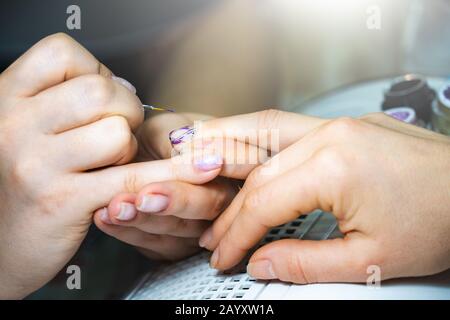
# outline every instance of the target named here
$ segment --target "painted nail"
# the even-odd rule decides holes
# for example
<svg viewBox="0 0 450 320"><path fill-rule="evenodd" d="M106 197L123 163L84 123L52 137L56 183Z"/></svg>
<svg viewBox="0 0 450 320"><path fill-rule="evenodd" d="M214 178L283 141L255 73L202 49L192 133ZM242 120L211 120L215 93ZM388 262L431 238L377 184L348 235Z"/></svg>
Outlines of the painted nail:
<svg viewBox="0 0 450 320"><path fill-rule="evenodd" d="M199 240L199 246L203 248L207 248L209 245L212 239L212 228L210 227L203 233Z"/></svg>
<svg viewBox="0 0 450 320"><path fill-rule="evenodd" d="M210 265L212 268L216 268L217 265L219 260L219 248L217 247L215 251L213 253L211 257L210 264Z"/></svg>
<svg viewBox="0 0 450 320"><path fill-rule="evenodd" d="M152 195L144 195L138 207L139 210L143 212L153 213L157 213L162 211L166 209L169 205L169 199L167 196L156 194Z"/></svg>
<svg viewBox="0 0 450 320"><path fill-rule="evenodd" d="M194 160L194 166L198 169L202 171L211 171L217 169L221 167L223 163L222 158L222 156L214 154L209 154L211 155L204 155L203 157Z"/></svg>
<svg viewBox="0 0 450 320"><path fill-rule="evenodd" d="M104 208L100 209L100 218L103 223L108 224L113 224L113 223L109 217L108 211L107 208Z"/></svg>
<svg viewBox="0 0 450 320"><path fill-rule="evenodd" d="M120 210L117 216L116 215L116 219L123 221L127 221L131 220L136 216L137 212L137 211L134 205L129 203L125 203L125 202L120 204Z"/></svg>
<svg viewBox="0 0 450 320"><path fill-rule="evenodd" d="M258 279L275 279L277 278L274 271L272 264L270 260L261 260L247 264L247 273L251 276Z"/></svg>
<svg viewBox="0 0 450 320"><path fill-rule="evenodd" d="M182 143L184 143L188 142L192 140L195 133L195 128L191 126L184 126L184 127L177 129L174 130L169 133L169 138L172 145L174 147Z"/></svg>
<svg viewBox="0 0 450 320"><path fill-rule="evenodd" d="M132 93L136 94L136 88L128 81L123 78L119 77L113 75L111 78L118 83L122 85L132 92Z"/></svg>

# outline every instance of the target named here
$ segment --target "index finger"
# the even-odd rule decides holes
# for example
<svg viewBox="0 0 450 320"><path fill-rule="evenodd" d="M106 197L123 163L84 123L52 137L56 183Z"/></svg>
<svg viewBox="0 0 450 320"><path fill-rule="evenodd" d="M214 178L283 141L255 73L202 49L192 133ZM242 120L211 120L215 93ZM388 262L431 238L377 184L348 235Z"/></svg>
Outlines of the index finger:
<svg viewBox="0 0 450 320"><path fill-rule="evenodd" d="M282 150L298 140L308 133L329 121L328 119L323 119L274 109L264 110L264 111L234 116L209 120L201 123L195 135L202 138L214 137L218 136L243 142L265 149L275 151L274 148Z"/></svg>
<svg viewBox="0 0 450 320"><path fill-rule="evenodd" d="M28 50L3 72L0 76L0 87L2 91L18 96L32 96L48 88L72 78L85 74L100 74L109 77L112 75L111 71L102 64L87 50L72 38L64 33L59 33L49 36L41 40Z"/></svg>

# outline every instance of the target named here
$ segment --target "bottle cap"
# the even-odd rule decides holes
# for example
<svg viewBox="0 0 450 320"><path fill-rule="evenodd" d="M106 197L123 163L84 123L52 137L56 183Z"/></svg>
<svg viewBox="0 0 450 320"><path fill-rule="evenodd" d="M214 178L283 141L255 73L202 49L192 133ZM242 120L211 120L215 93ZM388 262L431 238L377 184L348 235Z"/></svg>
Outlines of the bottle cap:
<svg viewBox="0 0 450 320"><path fill-rule="evenodd" d="M394 80L389 90L385 92L382 110L385 110L398 107L405 106L409 107L415 110L417 117L427 122L430 120L432 103L436 95L435 91L429 87L425 79L418 75L408 74Z"/></svg>

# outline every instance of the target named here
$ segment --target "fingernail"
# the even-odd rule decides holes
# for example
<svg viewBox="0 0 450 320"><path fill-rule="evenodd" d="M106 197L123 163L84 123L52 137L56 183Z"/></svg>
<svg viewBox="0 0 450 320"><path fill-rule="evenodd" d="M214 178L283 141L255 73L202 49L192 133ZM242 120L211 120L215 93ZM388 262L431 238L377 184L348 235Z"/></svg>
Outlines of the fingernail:
<svg viewBox="0 0 450 320"><path fill-rule="evenodd" d="M138 207L139 210L143 212L153 213L157 213L162 211L166 209L169 205L169 199L167 196L156 194L152 195L144 195Z"/></svg>
<svg viewBox="0 0 450 320"><path fill-rule="evenodd" d="M121 203L120 205L120 209L119 213L116 217L116 219L123 221L127 221L131 220L135 217L137 213L136 209L134 205L129 203Z"/></svg>
<svg viewBox="0 0 450 320"><path fill-rule="evenodd" d="M210 243L212 239L212 228L208 228L202 235L199 240L199 246L203 248L207 248Z"/></svg>
<svg viewBox="0 0 450 320"><path fill-rule="evenodd" d="M113 224L113 223L109 217L108 211L107 208L104 208L100 209L100 218L103 223L108 224Z"/></svg>
<svg viewBox="0 0 450 320"><path fill-rule="evenodd" d="M216 249L213 253L211 257L210 264L210 265L212 268L216 268L217 265L219 260L219 248L216 248Z"/></svg>
<svg viewBox="0 0 450 320"><path fill-rule="evenodd" d="M272 264L270 260L261 260L247 264L247 273L251 276L258 279L275 279L277 278L274 271Z"/></svg>
<svg viewBox="0 0 450 320"><path fill-rule="evenodd" d="M129 82L123 78L119 77L113 75L111 79L117 82L125 87L133 93L136 94L136 88Z"/></svg>
<svg viewBox="0 0 450 320"><path fill-rule="evenodd" d="M184 127L177 129L174 130L169 133L169 138L172 145L174 147L182 143L185 143L193 139L193 137L195 133L195 128L191 126L184 126Z"/></svg>
<svg viewBox="0 0 450 320"><path fill-rule="evenodd" d="M209 171L217 169L221 167L223 163L222 158L222 156L214 154L209 154L211 155L204 155L203 157L194 160L194 166L198 169L202 171Z"/></svg>

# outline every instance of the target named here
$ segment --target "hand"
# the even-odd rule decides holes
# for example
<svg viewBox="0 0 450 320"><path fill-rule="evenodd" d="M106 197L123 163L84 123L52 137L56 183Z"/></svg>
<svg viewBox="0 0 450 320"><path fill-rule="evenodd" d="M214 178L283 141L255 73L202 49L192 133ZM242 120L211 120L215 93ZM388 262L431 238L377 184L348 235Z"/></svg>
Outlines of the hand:
<svg viewBox="0 0 450 320"><path fill-rule="evenodd" d="M200 243L214 252L210 261L213 267L223 270L236 265L271 227L283 224L319 208L335 215L344 238L324 241L282 240L265 245L252 254L247 271L254 277L264 279L277 279L298 283L333 282L366 282L368 265L380 266L382 279L428 275L443 271L450 267L450 188L450 138L415 126L405 124L382 114L369 115L359 119L344 118L335 120L312 119L293 114L273 111L266 112L238 117L213 120L204 124L204 136L212 129L248 128L255 129L279 128L282 151L270 160L250 173L243 188L233 202L202 237ZM275 174L263 174L263 169L276 161L279 169ZM299 140L294 143L292 136Z"/></svg>
<svg viewBox="0 0 450 320"><path fill-rule="evenodd" d="M92 213L99 208L106 206L115 194L126 192L137 192L145 185L155 181L176 180L194 183L205 183L217 175L219 170L202 171L187 162L169 160L148 162L118 166L110 166L129 162L135 156L137 143L132 131L142 123L143 111L139 100L125 82L112 76L110 71L70 37L58 34L42 39L0 75L0 198L2 205L0 216L0 298L21 298L45 284L65 265L77 250L92 221Z"/></svg>
<svg viewBox="0 0 450 320"><path fill-rule="evenodd" d="M219 178L200 186L180 181L166 181L152 183L146 186L137 193L122 193L115 196L107 207L98 210L94 216L94 221L98 228L104 232L124 242L138 247L147 257L157 260L176 260L189 256L201 249L198 245L198 239L214 219L229 205L237 190L232 180ZM139 149L137 158L140 162L168 158L174 153L168 137L170 132L174 127L186 125L198 119L206 119L211 118L203 115L186 114L160 113L143 122L137 133ZM221 158L217 158L217 168L221 168Z"/></svg>

